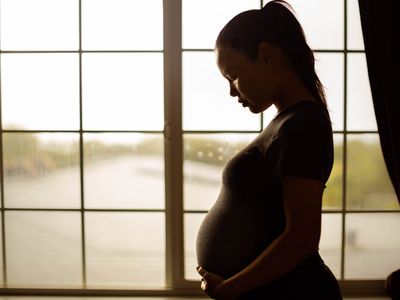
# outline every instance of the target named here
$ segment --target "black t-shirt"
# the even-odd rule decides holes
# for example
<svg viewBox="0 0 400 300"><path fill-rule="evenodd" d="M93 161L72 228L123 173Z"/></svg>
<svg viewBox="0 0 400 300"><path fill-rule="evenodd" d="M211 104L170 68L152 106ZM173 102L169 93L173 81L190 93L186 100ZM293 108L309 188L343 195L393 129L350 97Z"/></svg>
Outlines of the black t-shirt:
<svg viewBox="0 0 400 300"><path fill-rule="evenodd" d="M290 106L281 111L259 135L242 150L228 161L223 171L221 189L217 200L206 216L200 228L197 239L197 254L198 264L207 270L227 278L237 273L249 264L275 239L282 233L285 227L285 218L282 199L281 176L289 176L309 178L319 180L325 184L329 177L333 164L333 138L330 120L322 104L314 101L301 101Z"/></svg>

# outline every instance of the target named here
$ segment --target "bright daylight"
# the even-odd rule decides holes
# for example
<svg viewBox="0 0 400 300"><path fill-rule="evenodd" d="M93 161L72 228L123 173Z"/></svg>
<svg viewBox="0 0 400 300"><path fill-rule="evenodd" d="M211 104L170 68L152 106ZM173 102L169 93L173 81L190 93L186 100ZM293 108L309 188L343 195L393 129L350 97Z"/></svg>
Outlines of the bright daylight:
<svg viewBox="0 0 400 300"><path fill-rule="evenodd" d="M0 152L2 156L1 183L2 225L0 255L0 285L11 288L83 288L160 290L168 286L167 276L173 273L168 268L166 246L171 236L166 233L166 221L170 219L167 202L183 208L181 225L182 256L175 258L184 265L178 276L190 288L202 278L196 271L196 238L203 219L218 197L224 165L263 130L278 113L274 106L259 114L253 114L229 95L229 84L217 68L214 44L219 31L237 13L251 9L258 9L268 1L250 0L182 0L181 77L171 79L181 87L181 98L166 101L164 64L168 58L163 41L164 21L163 0L0 0L1 20L0 26L1 144ZM323 195L321 236L319 253L339 281L356 280L383 280L400 265L400 237L395 229L400 227L399 206L382 154L374 111L357 0L288 0L294 9L316 58L316 71L325 88L333 132L334 164ZM164 122L178 123L181 121L182 156L171 165L166 163L175 153L165 152ZM169 182L182 189L182 199L169 199L166 195ZM169 107L181 107L182 115L167 121L165 111ZM167 178L169 168L183 171L183 179Z"/></svg>

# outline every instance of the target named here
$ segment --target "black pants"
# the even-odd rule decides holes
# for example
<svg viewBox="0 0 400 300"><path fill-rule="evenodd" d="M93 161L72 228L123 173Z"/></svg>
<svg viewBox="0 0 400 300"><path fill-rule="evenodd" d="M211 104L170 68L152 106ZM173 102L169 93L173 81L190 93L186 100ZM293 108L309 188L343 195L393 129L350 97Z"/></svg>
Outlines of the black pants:
<svg viewBox="0 0 400 300"><path fill-rule="evenodd" d="M319 253L315 253L289 273L280 278L247 293L238 298L238 300L292 300L296 299L319 300L342 300L340 289L337 281L330 269L326 266Z"/></svg>

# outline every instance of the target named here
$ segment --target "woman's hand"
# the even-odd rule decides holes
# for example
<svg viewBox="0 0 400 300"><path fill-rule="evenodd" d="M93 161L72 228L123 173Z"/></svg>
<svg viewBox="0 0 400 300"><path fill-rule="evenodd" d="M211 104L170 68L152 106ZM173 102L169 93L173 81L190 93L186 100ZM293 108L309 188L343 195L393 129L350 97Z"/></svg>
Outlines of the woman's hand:
<svg viewBox="0 0 400 300"><path fill-rule="evenodd" d="M200 266L196 268L198 272L202 277L201 286L202 291L211 297L211 298L219 300L234 300L237 296L232 295L231 291L228 289L226 287L224 278L216 274L207 271Z"/></svg>

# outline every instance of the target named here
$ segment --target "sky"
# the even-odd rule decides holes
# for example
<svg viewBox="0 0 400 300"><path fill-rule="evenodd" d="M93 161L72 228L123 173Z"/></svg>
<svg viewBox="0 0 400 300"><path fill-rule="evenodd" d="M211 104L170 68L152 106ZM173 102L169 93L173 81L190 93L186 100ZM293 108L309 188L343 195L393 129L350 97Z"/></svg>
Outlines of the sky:
<svg viewBox="0 0 400 300"><path fill-rule="evenodd" d="M83 53L82 58L82 113L84 130L163 130L163 59L162 52L151 53ZM1 59L2 103L3 129L21 128L39 130L79 130L79 53L16 54L2 53ZM82 50L162 50L162 0L82 0ZM214 52L182 52L182 62L183 130L260 130L260 117L252 114L230 97L228 83L220 74L216 66ZM79 48L79 0L1 0L1 50L57 50L74 51ZM212 49L217 33L231 17L242 11L259 7L260 0L205 0L201 1L183 0L182 43L184 49ZM289 0L305 32L308 42L313 49L343 50L343 1L331 0ZM376 130L371 94L369 86L365 57L364 53L349 53L347 66L348 130ZM344 54L340 53L316 53L316 69L326 89L334 130L343 130ZM348 48L352 50L363 50L363 44L357 0L348 0ZM265 112L264 127L277 111L273 106Z"/></svg>

